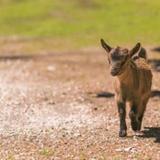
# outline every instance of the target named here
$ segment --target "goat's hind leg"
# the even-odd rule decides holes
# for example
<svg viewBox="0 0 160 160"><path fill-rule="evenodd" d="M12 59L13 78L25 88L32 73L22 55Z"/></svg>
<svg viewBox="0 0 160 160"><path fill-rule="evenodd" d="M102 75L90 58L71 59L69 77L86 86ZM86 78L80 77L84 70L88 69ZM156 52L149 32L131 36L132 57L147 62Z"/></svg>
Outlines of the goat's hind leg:
<svg viewBox="0 0 160 160"><path fill-rule="evenodd" d="M137 130L140 131L141 129L142 122L145 110L146 110L146 106L149 98L145 99L143 102L142 100L142 104L138 107L138 126Z"/></svg>

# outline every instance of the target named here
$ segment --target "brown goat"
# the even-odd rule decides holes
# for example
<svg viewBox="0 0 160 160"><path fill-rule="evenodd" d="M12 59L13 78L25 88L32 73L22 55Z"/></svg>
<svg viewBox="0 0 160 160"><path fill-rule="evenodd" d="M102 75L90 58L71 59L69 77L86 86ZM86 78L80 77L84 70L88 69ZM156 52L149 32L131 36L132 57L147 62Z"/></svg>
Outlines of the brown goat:
<svg viewBox="0 0 160 160"><path fill-rule="evenodd" d="M120 126L119 137L123 137L127 135L127 128L125 119L126 117L126 102L129 102L130 108L129 116L131 120L131 126L134 131L140 131L143 117L146 106L150 96L151 91L152 79L152 73L150 67L147 62L145 49L141 48L141 47L140 43L137 43L135 47L129 51L128 49L119 47L113 48L106 44L104 40L102 38L101 40L101 44L103 48L107 51L108 58L110 66L110 71L111 75L115 77L114 85L115 91L115 96L119 114L120 122ZM137 54L138 52L138 56L136 58L132 58Z"/></svg>

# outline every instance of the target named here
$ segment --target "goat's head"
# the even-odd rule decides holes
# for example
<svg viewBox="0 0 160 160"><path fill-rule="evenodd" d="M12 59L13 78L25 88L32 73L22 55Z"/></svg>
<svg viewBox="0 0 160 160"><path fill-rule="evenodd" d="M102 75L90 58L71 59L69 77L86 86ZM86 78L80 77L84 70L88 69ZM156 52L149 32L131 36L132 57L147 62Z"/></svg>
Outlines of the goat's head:
<svg viewBox="0 0 160 160"><path fill-rule="evenodd" d="M108 60L110 65L110 72L112 76L116 76L121 74L123 69L126 67L124 67L127 63L133 56L134 55L138 52L141 47L141 44L139 43L137 43L133 49L129 50L126 48L117 47L115 48L110 47L103 39L101 39L101 43L102 47L106 50L108 56Z"/></svg>

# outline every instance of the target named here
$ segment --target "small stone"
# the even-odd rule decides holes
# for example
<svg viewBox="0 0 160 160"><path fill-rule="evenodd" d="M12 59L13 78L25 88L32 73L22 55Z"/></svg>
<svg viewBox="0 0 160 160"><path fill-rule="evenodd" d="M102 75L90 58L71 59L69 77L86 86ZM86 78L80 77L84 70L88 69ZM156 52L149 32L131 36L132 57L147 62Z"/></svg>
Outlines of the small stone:
<svg viewBox="0 0 160 160"><path fill-rule="evenodd" d="M49 66L47 66L47 70L50 71L55 71L55 67L51 65Z"/></svg>

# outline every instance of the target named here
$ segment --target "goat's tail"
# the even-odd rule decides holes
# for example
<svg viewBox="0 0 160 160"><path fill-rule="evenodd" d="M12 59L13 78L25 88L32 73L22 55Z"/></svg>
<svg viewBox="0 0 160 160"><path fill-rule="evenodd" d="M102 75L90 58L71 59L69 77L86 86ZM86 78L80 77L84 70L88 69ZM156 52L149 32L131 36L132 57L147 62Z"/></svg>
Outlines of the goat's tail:
<svg viewBox="0 0 160 160"><path fill-rule="evenodd" d="M142 47L139 52L138 55L138 56L147 60L147 54L146 50Z"/></svg>

